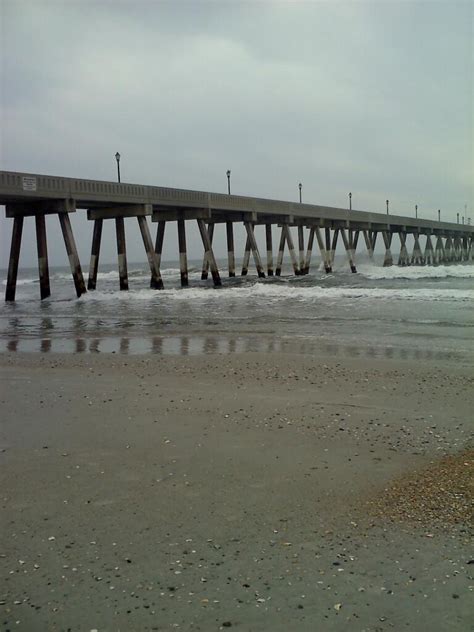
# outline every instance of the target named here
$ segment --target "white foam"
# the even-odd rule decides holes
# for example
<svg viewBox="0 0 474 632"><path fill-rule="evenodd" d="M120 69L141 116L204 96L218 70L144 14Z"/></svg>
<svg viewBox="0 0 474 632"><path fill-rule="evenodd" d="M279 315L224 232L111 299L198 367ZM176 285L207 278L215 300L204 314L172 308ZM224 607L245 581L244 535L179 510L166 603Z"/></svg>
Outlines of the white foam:
<svg viewBox="0 0 474 632"><path fill-rule="evenodd" d="M402 267L395 265L387 267L383 267L367 264L362 264L357 266L357 272L368 278L377 280L388 279L405 279L442 278L454 277L457 278L474 278L474 265L453 265L431 266L410 266Z"/></svg>
<svg viewBox="0 0 474 632"><path fill-rule="evenodd" d="M159 291L146 289L136 290L131 289L127 292L113 291L98 292L86 294L82 300L129 301L143 300L159 302L163 300L182 301L199 301L209 303L237 300L263 300L267 302L278 302L284 300L311 302L322 300L334 300L349 299L357 301L382 300L452 301L474 301L474 290L442 288L400 288L396 289L374 288L336 287L306 286L297 284L281 283L265 283L257 282L252 285L220 288L194 287L179 289L167 289Z"/></svg>

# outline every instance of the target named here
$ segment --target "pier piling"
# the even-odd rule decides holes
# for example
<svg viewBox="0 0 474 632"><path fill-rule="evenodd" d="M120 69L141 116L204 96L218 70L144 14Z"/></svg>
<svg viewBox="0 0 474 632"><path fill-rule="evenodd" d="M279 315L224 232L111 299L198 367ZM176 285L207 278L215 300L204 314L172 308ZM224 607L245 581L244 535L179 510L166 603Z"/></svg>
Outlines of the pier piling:
<svg viewBox="0 0 474 632"><path fill-rule="evenodd" d="M116 217L115 220L118 261L120 290L125 291L129 289L128 282L128 276L126 252L126 244L124 222L124 217Z"/></svg>
<svg viewBox="0 0 474 632"><path fill-rule="evenodd" d="M164 289L157 257L156 255L147 221L145 216L137 216L138 223L149 265L151 274L151 279L150 286L154 289Z"/></svg>
<svg viewBox="0 0 474 632"><path fill-rule="evenodd" d="M267 263L267 276L273 276L273 256L272 233L272 224L265 224L266 243Z"/></svg>
<svg viewBox="0 0 474 632"><path fill-rule="evenodd" d="M244 222L247 234L248 242L252 251L257 272L259 278L264 278L265 276L261 259L254 233L254 225L250 222Z"/></svg>
<svg viewBox="0 0 474 632"><path fill-rule="evenodd" d="M180 263L180 269L181 287L188 287L188 273L187 256L186 241L185 222L182 218L177 220L178 238L179 253Z"/></svg>
<svg viewBox="0 0 474 632"><path fill-rule="evenodd" d="M226 221L226 234L228 257L228 273L229 277L235 277L235 261L234 248L234 244L233 221Z"/></svg>
<svg viewBox="0 0 474 632"><path fill-rule="evenodd" d="M12 233L10 254L8 271L7 276L7 283L5 297L6 301L15 301L17 277L21 245L24 218L22 216L14 217L13 229Z"/></svg>
<svg viewBox="0 0 474 632"><path fill-rule="evenodd" d="M222 285L217 265L212 248L211 235L213 235L213 230L208 232L205 223L203 219L198 218L197 222L203 245L205 252L205 257L211 270L211 273L215 287ZM211 224L212 228L213 229L214 224Z"/></svg>
<svg viewBox="0 0 474 632"><path fill-rule="evenodd" d="M284 225L281 226L281 231L278 251L276 269L275 273L277 277L281 275L283 262L285 242L286 240L286 235Z"/></svg>
<svg viewBox="0 0 474 632"><path fill-rule="evenodd" d="M68 257L72 274L77 296L78 298L87 291L86 289L81 267L73 234L68 213L59 213L58 215Z"/></svg>
<svg viewBox="0 0 474 632"><path fill-rule="evenodd" d="M36 231L39 275L40 287L40 295L42 300L50 296L50 285L48 259L46 233L45 218L45 214L39 214L35 216Z"/></svg>
<svg viewBox="0 0 474 632"><path fill-rule="evenodd" d="M88 290L95 290L96 288L98 269L103 223L103 219L94 219L93 235L90 260L88 282Z"/></svg>

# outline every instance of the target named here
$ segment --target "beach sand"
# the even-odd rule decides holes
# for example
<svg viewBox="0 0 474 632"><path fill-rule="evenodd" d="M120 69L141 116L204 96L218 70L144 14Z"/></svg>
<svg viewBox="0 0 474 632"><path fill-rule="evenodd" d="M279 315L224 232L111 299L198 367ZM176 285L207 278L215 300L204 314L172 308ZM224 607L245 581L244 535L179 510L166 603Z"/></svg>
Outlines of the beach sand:
<svg viewBox="0 0 474 632"><path fill-rule="evenodd" d="M1 630L115 631L174 630L308 631L467 630L473 625L472 526L468 510L472 495L473 370L471 366L259 353L178 357L83 354L7 354L0 355L1 413L0 457L2 470L0 574Z"/></svg>

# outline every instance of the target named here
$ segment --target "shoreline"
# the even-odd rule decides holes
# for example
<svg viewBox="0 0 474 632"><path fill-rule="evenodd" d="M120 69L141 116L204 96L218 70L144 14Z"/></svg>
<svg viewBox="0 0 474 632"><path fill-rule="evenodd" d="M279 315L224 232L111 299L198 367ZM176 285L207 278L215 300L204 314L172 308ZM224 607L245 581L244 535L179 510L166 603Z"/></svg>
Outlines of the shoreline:
<svg viewBox="0 0 474 632"><path fill-rule="evenodd" d="M232 354L160 355L18 353L0 354L2 413L0 459L3 468L1 605L3 632L7 630L218 630L230 627L240 630L381 630L402 629L465 630L470 621L469 525L444 525L432 533L423 525L401 524L370 512L367 505L402 480L470 447L472 439L473 379L471 367L453 363L273 352L245 352Z"/></svg>

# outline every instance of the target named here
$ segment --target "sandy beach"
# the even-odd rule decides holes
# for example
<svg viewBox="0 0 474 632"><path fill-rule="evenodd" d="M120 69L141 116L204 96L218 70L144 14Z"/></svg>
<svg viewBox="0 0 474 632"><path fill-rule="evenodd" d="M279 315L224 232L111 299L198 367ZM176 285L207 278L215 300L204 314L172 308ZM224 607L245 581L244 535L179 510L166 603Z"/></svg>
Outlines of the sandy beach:
<svg viewBox="0 0 474 632"><path fill-rule="evenodd" d="M248 353L186 357L124 356L117 354L4 354L0 355L1 447L1 631L108 631L181 630L302 631L468 630L472 625L472 523L469 512L472 493L473 369L467 364L319 357L305 355Z"/></svg>

